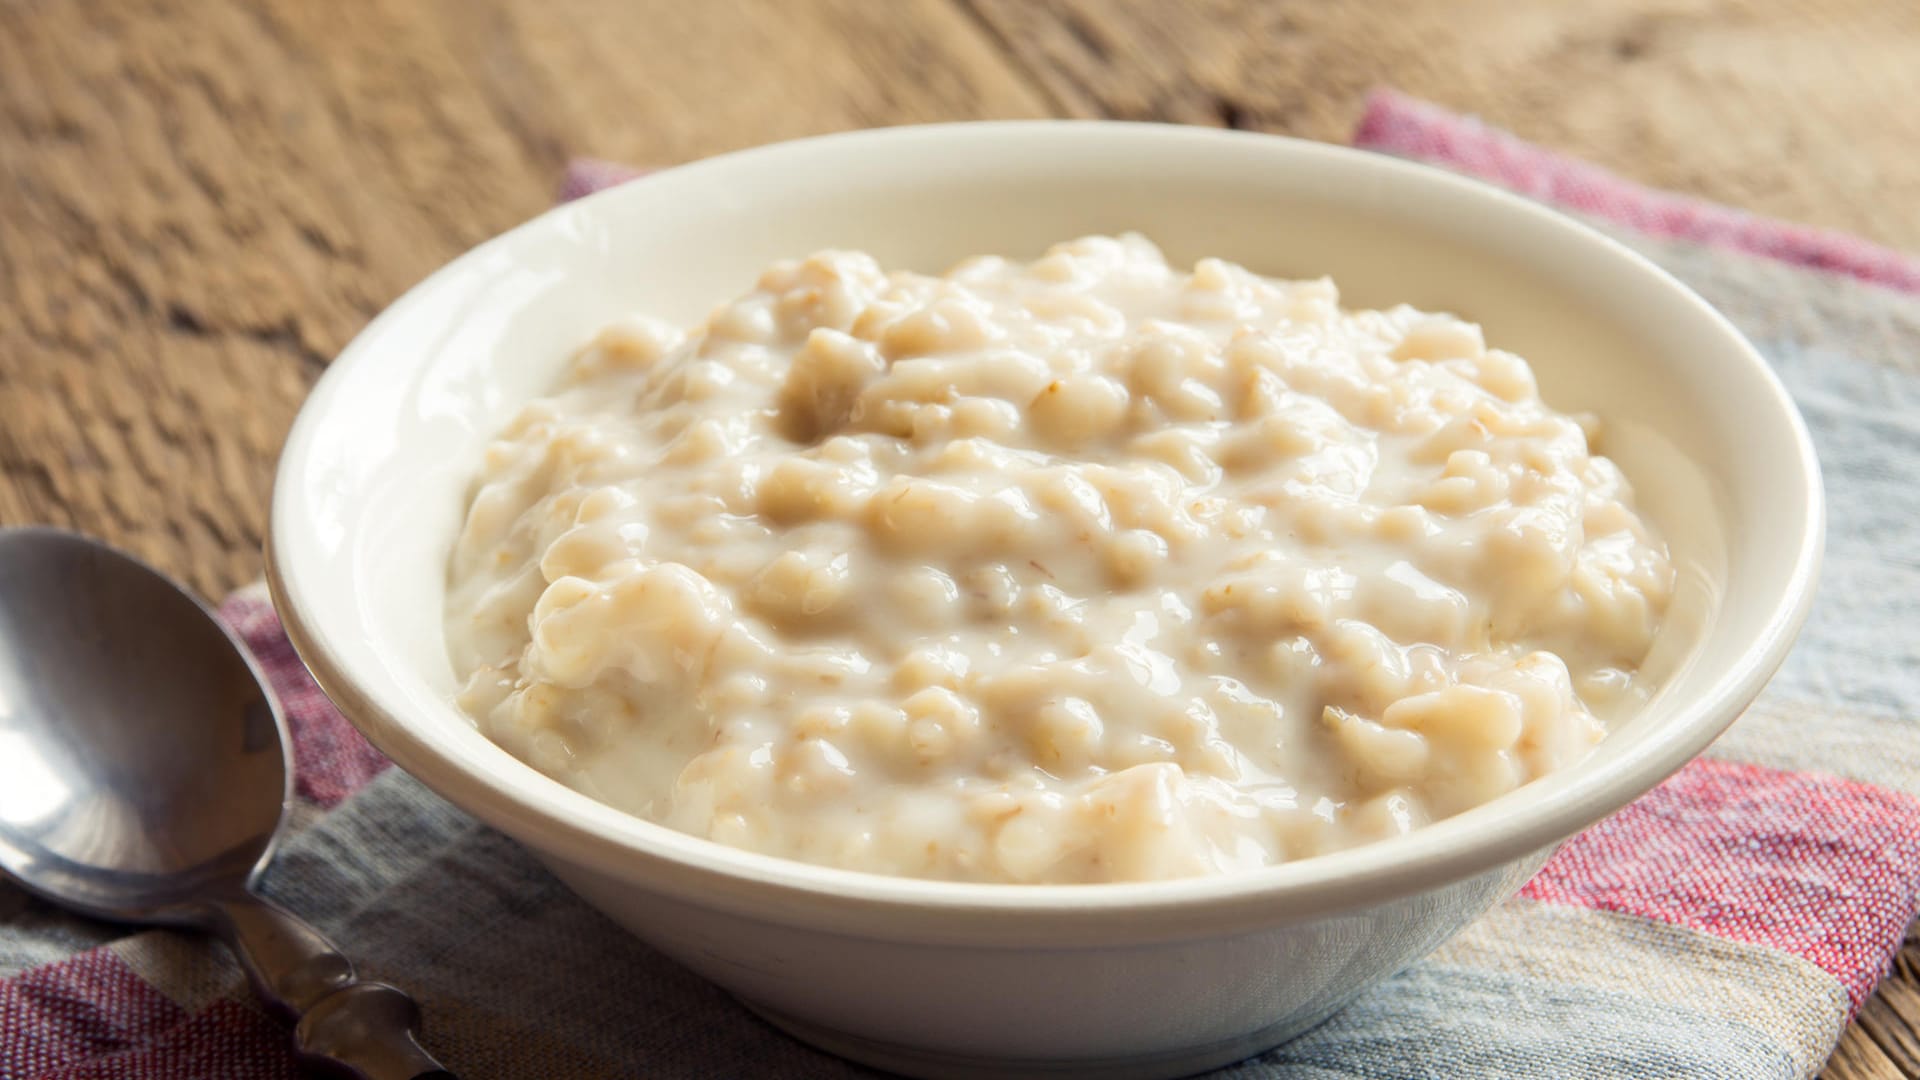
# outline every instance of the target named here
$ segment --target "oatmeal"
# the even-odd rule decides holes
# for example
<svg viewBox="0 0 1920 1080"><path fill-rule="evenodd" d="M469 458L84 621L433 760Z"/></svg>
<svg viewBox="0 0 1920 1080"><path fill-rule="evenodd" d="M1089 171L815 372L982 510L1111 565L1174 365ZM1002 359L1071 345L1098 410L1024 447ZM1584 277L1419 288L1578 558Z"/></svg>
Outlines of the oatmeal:
<svg viewBox="0 0 1920 1080"><path fill-rule="evenodd" d="M1388 837L1478 805L1581 758L1605 733L1602 717L1647 693L1635 678L1673 586L1670 562L1615 465L1594 451L1595 425L1546 406L1523 359L1487 346L1477 325L1408 308L1346 312L1331 281L1275 281L1215 259L1177 271L1142 237L1063 243L1032 264L978 257L939 277L885 270L865 254L833 251L778 265L689 335L644 319L610 327L580 353L552 396L530 403L488 448L450 567L447 631L464 705L486 735L533 767L615 807L727 845L838 867L942 879L1049 883L1155 879L1255 868Z"/></svg>

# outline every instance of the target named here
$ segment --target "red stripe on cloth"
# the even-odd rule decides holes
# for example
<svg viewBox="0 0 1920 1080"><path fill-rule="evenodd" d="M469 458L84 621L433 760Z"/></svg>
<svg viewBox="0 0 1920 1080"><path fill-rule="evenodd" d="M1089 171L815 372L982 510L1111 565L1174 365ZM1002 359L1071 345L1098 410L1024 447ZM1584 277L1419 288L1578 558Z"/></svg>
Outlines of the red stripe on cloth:
<svg viewBox="0 0 1920 1080"><path fill-rule="evenodd" d="M187 1015L106 948L98 948L0 980L0 1077L23 1080L45 1076L72 1064L139 1045L181 1021Z"/></svg>
<svg viewBox="0 0 1920 1080"><path fill-rule="evenodd" d="M1642 186L1601 168L1547 151L1475 120L1384 89L1370 96L1353 145L1444 165L1537 199L1610 220L1654 235L1743 251L1806 267L1843 274L1903 291L1920 292L1920 260L1849 235L1779 222L1720 205Z"/></svg>
<svg viewBox="0 0 1920 1080"><path fill-rule="evenodd" d="M557 196L559 202L567 202L641 176L648 171L623 164L596 159L582 158L568 162Z"/></svg>
<svg viewBox="0 0 1920 1080"><path fill-rule="evenodd" d="M318 687L288 641L278 617L266 599L245 593L229 597L218 609L221 617L243 641L267 676L287 718L294 749L296 790L301 796L326 808L336 805L392 765L389 759L373 748L341 714Z"/></svg>
<svg viewBox="0 0 1920 1080"><path fill-rule="evenodd" d="M1872 786L1825 776L1701 758L1618 813L1570 840L1521 892L1531 899L1642 916L1732 940L1767 946L1802 957L1830 973L1844 986L1856 1011L1887 969L1915 912L1920 876L1920 800Z"/></svg>
<svg viewBox="0 0 1920 1080"><path fill-rule="evenodd" d="M140 1047L39 1076L36 1080L301 1080L303 1074L291 1053L289 1031L258 1012L233 1001L220 1001Z"/></svg>

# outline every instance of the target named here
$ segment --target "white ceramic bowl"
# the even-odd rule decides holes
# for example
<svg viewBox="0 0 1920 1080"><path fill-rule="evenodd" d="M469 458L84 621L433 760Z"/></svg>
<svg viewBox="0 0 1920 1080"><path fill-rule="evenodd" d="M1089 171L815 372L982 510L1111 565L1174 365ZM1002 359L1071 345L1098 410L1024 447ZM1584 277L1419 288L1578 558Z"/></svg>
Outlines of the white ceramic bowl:
<svg viewBox="0 0 1920 1080"><path fill-rule="evenodd" d="M1044 122L898 128L775 145L676 168L557 209L459 258L408 293L356 338L314 389L287 441L273 498L270 565L276 601L298 650L332 698L373 743L441 795L524 844L588 902L794 1033L848 1056L913 1074L1177 1075L1245 1057L1307 1028L1516 890L1558 842L1631 800L1702 750L1746 705L1781 661L1812 599L1824 516L1817 465L1801 420L1760 357L1722 317L1660 269L1592 230L1513 196L1424 167L1340 148L1257 135L1165 126ZM1005 886L896 879L806 865L730 849L624 815L546 778L491 744L457 709L441 625L446 560L482 444L605 321L640 310L688 324L750 286L763 263L829 246L867 249L887 265L936 271L971 253L1031 256L1057 240L1124 229L1145 232L1176 262L1217 254L1273 275L1335 277L1350 304L1412 303L1482 321L1490 339L1531 359L1549 402L1606 418L1609 444L1674 551L1683 581L1651 661L1665 688L1580 765L1403 838L1240 876L1101 886Z"/></svg>

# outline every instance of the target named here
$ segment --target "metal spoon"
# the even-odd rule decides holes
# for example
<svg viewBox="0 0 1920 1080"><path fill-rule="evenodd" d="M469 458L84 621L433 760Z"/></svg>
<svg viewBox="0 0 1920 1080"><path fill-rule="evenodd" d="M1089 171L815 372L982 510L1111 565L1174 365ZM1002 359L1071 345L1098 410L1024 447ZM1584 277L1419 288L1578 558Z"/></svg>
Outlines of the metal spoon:
<svg viewBox="0 0 1920 1080"><path fill-rule="evenodd" d="M315 1072L363 1080L453 1080L416 1042L419 1009L410 997L390 985L356 979L351 963L312 927L253 891L270 858L292 793L286 724L257 670L205 607L157 571L96 541L52 528L0 529L0 868L32 893L86 915L119 922L197 929L217 935L237 954L258 996L293 1023L295 1051Z"/></svg>

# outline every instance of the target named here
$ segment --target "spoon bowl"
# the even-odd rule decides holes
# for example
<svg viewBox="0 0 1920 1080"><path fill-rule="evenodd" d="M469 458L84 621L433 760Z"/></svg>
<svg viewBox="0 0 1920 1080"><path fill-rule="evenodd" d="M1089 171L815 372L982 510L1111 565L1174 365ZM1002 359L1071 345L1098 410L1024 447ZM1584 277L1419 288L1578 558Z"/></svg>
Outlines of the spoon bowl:
<svg viewBox="0 0 1920 1080"><path fill-rule="evenodd" d="M126 921L190 921L181 907L214 889L246 885L266 864L292 792L285 722L250 660L202 604L138 561L78 536L52 529L0 530L0 866L29 889L94 917Z"/></svg>
<svg viewBox="0 0 1920 1080"><path fill-rule="evenodd" d="M110 921L200 929L220 936L238 956L257 994L294 1027L294 1050L310 1068L350 1080L451 1080L449 1074L417 1043L418 1008L405 992L356 977L352 964L312 927L253 891L270 860L290 801L292 771L285 720L247 653L199 601L147 565L87 537L50 528L0 529L0 870L30 892L65 908Z"/></svg>

